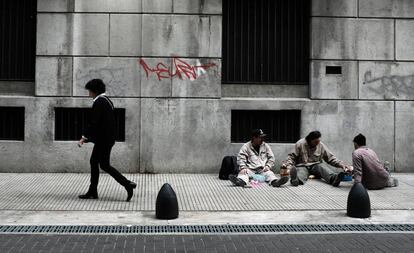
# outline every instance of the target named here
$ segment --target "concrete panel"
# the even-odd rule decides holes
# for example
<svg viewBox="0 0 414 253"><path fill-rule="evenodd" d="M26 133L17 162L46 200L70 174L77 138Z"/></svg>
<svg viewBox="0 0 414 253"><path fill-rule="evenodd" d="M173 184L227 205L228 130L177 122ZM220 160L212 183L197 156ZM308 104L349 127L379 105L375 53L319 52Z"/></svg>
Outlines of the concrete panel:
<svg viewBox="0 0 414 253"><path fill-rule="evenodd" d="M211 166L202 163L209 158L218 158L219 152L215 151L218 145L224 146L225 133L220 133L214 125L224 123L224 119L218 123L216 118L211 118L218 109L218 102L214 100L209 101L203 100L181 100L177 99L173 100L165 99L141 99L141 113L142 117L141 126L141 150L140 171L157 173L166 172L179 172L202 171ZM213 137L215 141L220 140L219 143L213 143L206 138L206 136ZM206 120L201 120L204 116ZM199 138L194 138L197 134ZM202 141L207 139L207 143Z"/></svg>
<svg viewBox="0 0 414 253"><path fill-rule="evenodd" d="M107 93L109 96L126 97L138 97L140 94L140 69L136 58L107 58L99 57L93 58L78 57L74 58L73 85L73 96L87 96L88 94L84 87L88 81L95 78L99 78L103 80L107 86Z"/></svg>
<svg viewBox="0 0 414 253"><path fill-rule="evenodd" d="M173 12L176 13L188 13L209 14L221 14L222 12L222 0L210 0L206 1L204 0L174 0L173 3Z"/></svg>
<svg viewBox="0 0 414 253"><path fill-rule="evenodd" d="M172 76L167 73L171 73L172 59L170 58L139 58L139 65L141 77L141 97L171 97L172 91Z"/></svg>
<svg viewBox="0 0 414 253"><path fill-rule="evenodd" d="M209 40L209 46L208 55L211 57L222 57L222 16L210 16L209 28L209 32L208 36Z"/></svg>
<svg viewBox="0 0 414 253"><path fill-rule="evenodd" d="M173 13L182 14L186 13L197 14L222 14L222 0L210 0L206 1L202 0L142 0L142 5L143 13Z"/></svg>
<svg viewBox="0 0 414 253"><path fill-rule="evenodd" d="M313 130L319 130L322 134L322 140L338 158L348 163L351 163L351 156L353 149L352 139L359 133L365 134L367 141L367 145L374 149L381 160L388 160L393 166L394 154L394 102L360 101L331 101L318 100L313 102L302 111L302 132L304 137L309 132Z"/></svg>
<svg viewBox="0 0 414 253"><path fill-rule="evenodd" d="M383 17L404 18L414 18L414 1L410 0L359 0L359 17Z"/></svg>
<svg viewBox="0 0 414 253"><path fill-rule="evenodd" d="M37 3L37 8L38 12L73 12L74 10L74 0L38 0Z"/></svg>
<svg viewBox="0 0 414 253"><path fill-rule="evenodd" d="M136 14L111 14L110 19L110 56L137 56L141 55L141 25L142 15Z"/></svg>
<svg viewBox="0 0 414 253"><path fill-rule="evenodd" d="M328 16L355 17L357 16L357 12L358 6L357 0L313 0L312 3L312 16Z"/></svg>
<svg viewBox="0 0 414 253"><path fill-rule="evenodd" d="M14 81L0 81L0 95L4 95L9 96L7 95L18 96L34 96L35 94L35 82Z"/></svg>
<svg viewBox="0 0 414 253"><path fill-rule="evenodd" d="M363 20L343 18L339 19L327 18L312 18L312 38L311 57L314 59L338 59L381 60L394 60L394 27L393 20L378 20L374 19L370 20L367 19Z"/></svg>
<svg viewBox="0 0 414 253"><path fill-rule="evenodd" d="M311 98L322 99L356 99L358 95L358 66L356 61L315 61L315 60L311 62ZM342 74L326 74L326 66L340 66Z"/></svg>
<svg viewBox="0 0 414 253"><path fill-rule="evenodd" d="M401 172L413 172L414 157L412 153L414 140L414 136L412 133L412 127L414 124L414 102L400 102L396 101L396 111L395 120L396 124L395 149L395 165L396 171Z"/></svg>
<svg viewBox="0 0 414 253"><path fill-rule="evenodd" d="M166 172L179 172L183 173L188 172L205 173L218 171L220 161L223 157L223 151L229 144L229 132L225 130L228 129L230 117L227 117L221 113L218 100L186 100L176 99L172 100L166 99L142 99L141 157L140 168L141 172L153 172L157 173Z"/></svg>
<svg viewBox="0 0 414 253"><path fill-rule="evenodd" d="M37 14L37 34L36 49L37 55L72 55L73 22L73 14Z"/></svg>
<svg viewBox="0 0 414 253"><path fill-rule="evenodd" d="M248 97L255 98L253 97L268 98L309 98L309 85L271 85L249 84L221 84L221 93L222 97Z"/></svg>
<svg viewBox="0 0 414 253"><path fill-rule="evenodd" d="M142 0L142 9L143 13L172 13L173 11L173 0Z"/></svg>
<svg viewBox="0 0 414 253"><path fill-rule="evenodd" d="M71 57L36 57L36 96L72 96L72 67L73 61Z"/></svg>
<svg viewBox="0 0 414 253"><path fill-rule="evenodd" d="M107 56L109 52L109 14L74 14L74 25L73 48L73 55L102 55Z"/></svg>
<svg viewBox="0 0 414 253"><path fill-rule="evenodd" d="M396 20L396 59L399 60L413 60L414 62L414 45L413 41L414 33L414 20ZM414 10L414 3L412 9Z"/></svg>
<svg viewBox="0 0 414 253"><path fill-rule="evenodd" d="M359 62L359 90L360 98L365 99L381 99L414 100L414 63L406 62Z"/></svg>
<svg viewBox="0 0 414 253"><path fill-rule="evenodd" d="M143 15L143 34L145 34L142 39L142 55L161 56L198 57L221 57L221 29L217 29L221 24L221 17L185 15Z"/></svg>
<svg viewBox="0 0 414 253"><path fill-rule="evenodd" d="M81 148L77 148L77 141L54 141L54 107L90 107L92 103L91 99L81 98L54 98L14 97L12 98L1 98L0 105L17 106L25 106L25 141L0 141L0 150L2 150L2 156L0 156L0 172L7 172L84 172L89 173L89 159L93 145L91 144L86 144ZM113 99L115 107L122 108L126 108L126 142L117 142L114 147L111 158L112 165L123 172L136 172L138 167L139 155L139 132L140 104L139 99Z"/></svg>
<svg viewBox="0 0 414 253"><path fill-rule="evenodd" d="M174 58L172 67L174 68L173 73L177 73L177 76L172 78L172 97L221 97L221 61L218 59L180 59Z"/></svg>
<svg viewBox="0 0 414 253"><path fill-rule="evenodd" d="M141 0L122 0L118 1L108 0L90 0L86 1L82 0L75 0L75 11L78 12L141 12Z"/></svg>

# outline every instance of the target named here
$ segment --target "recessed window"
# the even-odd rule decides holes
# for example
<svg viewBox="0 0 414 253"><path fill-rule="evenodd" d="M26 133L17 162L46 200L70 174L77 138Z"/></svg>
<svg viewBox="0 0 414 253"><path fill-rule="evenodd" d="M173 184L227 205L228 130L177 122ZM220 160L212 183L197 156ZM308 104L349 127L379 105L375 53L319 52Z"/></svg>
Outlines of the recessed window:
<svg viewBox="0 0 414 253"><path fill-rule="evenodd" d="M55 108L55 140L67 141L78 140L80 139L84 130L88 125L90 118L91 108ZM116 134L116 141L123 142L125 141L125 108L115 108Z"/></svg>
<svg viewBox="0 0 414 253"><path fill-rule="evenodd" d="M336 74L338 75L342 74L342 67L340 66L326 66L326 74Z"/></svg>
<svg viewBox="0 0 414 253"><path fill-rule="evenodd" d="M23 141L24 139L25 107L0 107L0 140L18 140Z"/></svg>
<svg viewBox="0 0 414 253"><path fill-rule="evenodd" d="M300 0L279 1L271 0L223 0L222 67L222 83L243 84L255 84L307 85L309 81L309 44L310 0Z"/></svg>
<svg viewBox="0 0 414 253"><path fill-rule="evenodd" d="M232 110L231 115L231 142L248 142L251 138L251 131L258 128L262 129L267 135L265 139L266 142L279 143L294 143L299 140L300 136L301 110Z"/></svg>

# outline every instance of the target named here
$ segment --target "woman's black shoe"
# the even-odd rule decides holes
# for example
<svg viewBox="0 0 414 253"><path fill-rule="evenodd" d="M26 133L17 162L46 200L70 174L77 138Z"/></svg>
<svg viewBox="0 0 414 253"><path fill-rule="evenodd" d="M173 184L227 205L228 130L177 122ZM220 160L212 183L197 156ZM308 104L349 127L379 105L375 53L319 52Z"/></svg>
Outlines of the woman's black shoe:
<svg viewBox="0 0 414 253"><path fill-rule="evenodd" d="M98 194L96 193L92 193L88 192L85 194L77 196L81 199L98 199Z"/></svg>
<svg viewBox="0 0 414 253"><path fill-rule="evenodd" d="M125 187L127 192L128 196L126 200L128 202L130 201L133 195L133 189L135 189L137 185L136 183L130 181Z"/></svg>

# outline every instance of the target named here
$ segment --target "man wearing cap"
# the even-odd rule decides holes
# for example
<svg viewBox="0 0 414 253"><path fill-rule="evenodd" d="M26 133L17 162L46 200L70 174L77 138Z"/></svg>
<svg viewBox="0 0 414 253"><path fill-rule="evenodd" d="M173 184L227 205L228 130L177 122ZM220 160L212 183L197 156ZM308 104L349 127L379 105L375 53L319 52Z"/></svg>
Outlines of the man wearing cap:
<svg viewBox="0 0 414 253"><path fill-rule="evenodd" d="M334 186L334 187L338 187L346 174L350 169L350 167L340 160L336 158L332 152L330 152L326 145L320 141L321 135L320 131L312 131L304 138L300 140L295 144L295 148L293 152L289 154L286 164L281 165L289 170L290 170L291 182L293 186L303 185L307 180L309 175L314 175L316 179L322 178L325 182ZM340 168L344 170L343 172L335 173L329 166Z"/></svg>
<svg viewBox="0 0 414 253"><path fill-rule="evenodd" d="M376 153L371 149L366 146L366 139L364 135L358 134L353 140L355 150L352 154L353 169L354 181L356 183L361 182L366 189L372 190L381 189L385 187L393 187L398 186L398 180L390 176L389 171L379 159Z"/></svg>
<svg viewBox="0 0 414 253"><path fill-rule="evenodd" d="M271 186L275 187L279 187L284 184L288 181L288 177L283 177L278 179L271 169L274 165L275 160L274 155L269 145L263 141L266 134L260 129L255 129L252 133L251 141L244 144L240 150L237 159L237 163L239 167L239 172L237 177L234 175L230 175L229 179L235 186L250 187L249 181L255 174L259 174L264 176L266 182L268 182Z"/></svg>

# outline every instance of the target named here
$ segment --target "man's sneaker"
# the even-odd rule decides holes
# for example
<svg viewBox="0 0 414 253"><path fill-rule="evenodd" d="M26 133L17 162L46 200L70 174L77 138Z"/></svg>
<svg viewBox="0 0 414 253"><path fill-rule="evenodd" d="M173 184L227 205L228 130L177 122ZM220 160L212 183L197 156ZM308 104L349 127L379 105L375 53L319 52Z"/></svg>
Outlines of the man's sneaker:
<svg viewBox="0 0 414 253"><path fill-rule="evenodd" d="M399 185L398 179L395 178L390 176L387 183L387 187L395 187Z"/></svg>
<svg viewBox="0 0 414 253"><path fill-rule="evenodd" d="M388 161L385 161L384 163L384 167L386 171L387 171L390 176L391 174L390 167L391 169L390 164Z"/></svg>
<svg viewBox="0 0 414 253"><path fill-rule="evenodd" d="M393 178L394 180L394 182L393 187L397 187L399 184L399 182L397 178Z"/></svg>
<svg viewBox="0 0 414 253"><path fill-rule="evenodd" d="M297 177L297 171L296 167L292 167L290 170L290 181L292 186L298 186L299 184L299 179Z"/></svg>
<svg viewBox="0 0 414 253"><path fill-rule="evenodd" d="M289 178L286 176L282 177L280 179L276 179L271 182L271 185L274 187L279 187L284 184L288 182Z"/></svg>
<svg viewBox="0 0 414 253"><path fill-rule="evenodd" d="M338 187L341 181L343 180L346 173L344 172L339 172L335 177L333 180L332 184L334 187Z"/></svg>
<svg viewBox="0 0 414 253"><path fill-rule="evenodd" d="M245 182L241 179L239 178L235 175L229 175L229 179L233 184L237 186L242 186L243 188L246 184L246 182Z"/></svg>

